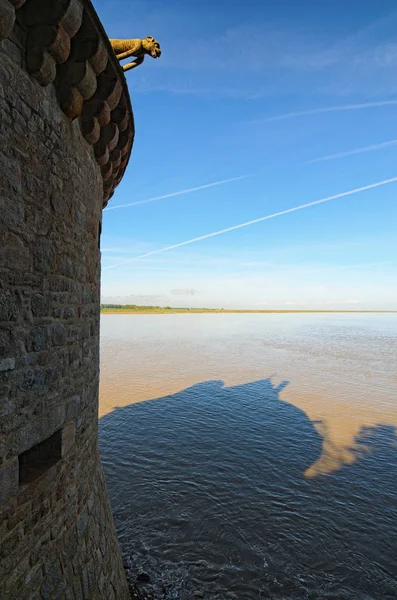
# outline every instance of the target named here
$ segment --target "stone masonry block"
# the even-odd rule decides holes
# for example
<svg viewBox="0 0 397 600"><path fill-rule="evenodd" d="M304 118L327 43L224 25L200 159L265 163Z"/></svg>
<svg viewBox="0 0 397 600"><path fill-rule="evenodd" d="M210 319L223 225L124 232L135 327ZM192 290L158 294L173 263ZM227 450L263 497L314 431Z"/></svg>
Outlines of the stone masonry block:
<svg viewBox="0 0 397 600"><path fill-rule="evenodd" d="M18 458L14 456L14 458L4 463L0 467L0 507L6 502L15 494L17 493L18 487L19 468L18 463Z"/></svg>
<svg viewBox="0 0 397 600"><path fill-rule="evenodd" d="M66 456L69 451L74 447L76 434L76 427L74 421L68 423L63 427L62 432L62 457Z"/></svg>
<svg viewBox="0 0 397 600"><path fill-rule="evenodd" d="M0 359L0 371L6 371L11 370L15 368L15 358L3 358L5 359Z"/></svg>

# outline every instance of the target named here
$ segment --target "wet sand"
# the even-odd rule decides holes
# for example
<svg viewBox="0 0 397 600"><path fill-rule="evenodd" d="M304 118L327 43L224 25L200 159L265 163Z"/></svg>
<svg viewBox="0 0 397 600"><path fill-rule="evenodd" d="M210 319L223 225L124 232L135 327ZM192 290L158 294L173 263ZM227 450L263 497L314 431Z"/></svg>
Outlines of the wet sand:
<svg viewBox="0 0 397 600"><path fill-rule="evenodd" d="M304 411L324 440L322 457L306 473L306 477L336 469L342 464L356 460L356 450L365 451L363 444L357 447L355 440L363 429L383 424L397 427L397 369L393 363L397 354L397 316L373 316L372 323L390 323L390 334L364 335L345 341L342 328L348 327L349 315L334 316L335 328L342 342L338 348L338 339L321 338L321 326L329 327L333 317L316 315L319 331L309 331L309 339L297 340L295 332L291 340L278 337L274 330L270 330L264 325L264 340L259 340L257 332L253 340L247 340L247 354L244 353L244 339L238 351L230 338L230 350L218 353L219 334L209 335L206 340L199 335L202 345L195 343L195 333L200 325L190 326L186 319L198 317L186 316L184 325L175 320L164 326L173 330L167 348L163 344L163 338L157 343L154 335L159 321L148 326L148 333L142 340L134 336L135 326L131 324L132 339L117 338L117 323L113 320L115 331L108 337L106 331L103 335L101 350L101 390L99 412L100 417L111 411L115 405L124 406L174 394L202 381L220 378L226 387L254 381L270 376L275 385L284 380L290 381L281 394L281 398ZM308 315L273 316L284 323L290 318L294 323L294 327L301 325L303 337L308 335L310 320ZM179 327L191 332L192 338L183 344L187 336L177 334ZM372 319L357 315L351 322L365 323ZM244 317L238 316L238 328L244 328ZM137 331L145 331L145 322L141 321ZM215 347L206 348L204 344L213 342ZM259 351L254 358L252 345ZM299 318L307 321L299 324ZM225 331L222 323L219 331ZM117 344L111 340L118 339Z"/></svg>

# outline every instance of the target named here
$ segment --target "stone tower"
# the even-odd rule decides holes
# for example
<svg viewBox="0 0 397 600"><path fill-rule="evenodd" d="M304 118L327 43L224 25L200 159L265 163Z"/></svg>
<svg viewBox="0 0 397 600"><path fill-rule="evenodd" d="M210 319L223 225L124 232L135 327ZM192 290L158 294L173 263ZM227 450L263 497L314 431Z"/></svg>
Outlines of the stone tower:
<svg viewBox="0 0 397 600"><path fill-rule="evenodd" d="M122 177L130 155L134 136L133 116L124 75L90 0L0 0L0 599L5 600L83 599L126 600L129 596L97 447L97 415L99 368L99 308L101 212Z"/></svg>

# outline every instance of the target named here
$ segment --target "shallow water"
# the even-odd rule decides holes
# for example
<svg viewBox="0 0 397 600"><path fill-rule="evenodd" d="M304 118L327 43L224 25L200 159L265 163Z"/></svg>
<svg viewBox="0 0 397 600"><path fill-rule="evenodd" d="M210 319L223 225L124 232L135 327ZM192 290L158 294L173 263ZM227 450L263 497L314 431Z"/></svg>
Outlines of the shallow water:
<svg viewBox="0 0 397 600"><path fill-rule="evenodd" d="M397 315L259 315L104 315L101 322L100 448L122 549L132 576L142 569L152 577L146 588L160 598L191 599L197 591L212 599L290 598L385 599L397 596Z"/></svg>

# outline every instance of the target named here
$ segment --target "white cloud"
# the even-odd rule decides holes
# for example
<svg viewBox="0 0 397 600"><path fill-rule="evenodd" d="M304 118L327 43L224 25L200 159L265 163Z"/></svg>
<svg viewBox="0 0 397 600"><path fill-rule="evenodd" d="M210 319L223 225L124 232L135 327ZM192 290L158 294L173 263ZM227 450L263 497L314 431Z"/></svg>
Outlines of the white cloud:
<svg viewBox="0 0 397 600"><path fill-rule="evenodd" d="M200 293L199 292L199 291L193 288L184 288L180 289L172 289L171 292L172 295L183 296L194 296Z"/></svg>

